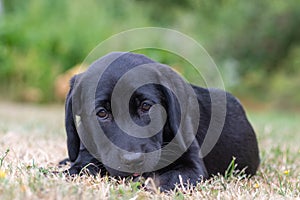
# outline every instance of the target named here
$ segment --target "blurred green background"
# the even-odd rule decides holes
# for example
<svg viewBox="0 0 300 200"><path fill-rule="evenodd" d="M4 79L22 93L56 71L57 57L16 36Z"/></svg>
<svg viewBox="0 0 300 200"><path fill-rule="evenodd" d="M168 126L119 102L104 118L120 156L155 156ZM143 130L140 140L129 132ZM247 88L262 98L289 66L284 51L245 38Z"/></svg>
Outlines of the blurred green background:
<svg viewBox="0 0 300 200"><path fill-rule="evenodd" d="M215 61L223 76L226 89L232 92L254 108L260 108L261 105L275 107L279 109L299 109L300 99L300 5L298 0L277 1L269 0L260 1L218 0L213 1L203 0L99 0L75 1L59 0L0 0L0 99L51 103L63 100L55 96L55 81L58 76L82 61L95 46L112 35L132 28L154 26L174 29L190 36L202 44ZM150 53L155 60L174 66L186 76L194 73L182 70L186 64L160 51Z"/></svg>

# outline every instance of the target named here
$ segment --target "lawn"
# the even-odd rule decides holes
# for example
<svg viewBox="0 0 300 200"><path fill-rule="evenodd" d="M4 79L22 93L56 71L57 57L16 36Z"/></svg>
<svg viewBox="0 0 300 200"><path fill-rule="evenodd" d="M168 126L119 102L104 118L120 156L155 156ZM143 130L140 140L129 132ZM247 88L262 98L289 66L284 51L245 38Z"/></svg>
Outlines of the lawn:
<svg viewBox="0 0 300 200"><path fill-rule="evenodd" d="M52 171L58 170L57 163L67 155L65 142L66 138L63 125L64 109L62 105L41 106L0 102L0 199L102 199L221 199L300 199L300 129L299 125L300 117L299 113L267 111L251 111L248 115L257 133L261 154L261 164L257 175L249 179L229 174L228 177L217 176L199 184L194 188L189 188L172 191L167 194L156 191L150 192L139 188L139 183L122 180L117 180L107 177L92 177L86 176L70 179L61 174L53 174Z"/></svg>

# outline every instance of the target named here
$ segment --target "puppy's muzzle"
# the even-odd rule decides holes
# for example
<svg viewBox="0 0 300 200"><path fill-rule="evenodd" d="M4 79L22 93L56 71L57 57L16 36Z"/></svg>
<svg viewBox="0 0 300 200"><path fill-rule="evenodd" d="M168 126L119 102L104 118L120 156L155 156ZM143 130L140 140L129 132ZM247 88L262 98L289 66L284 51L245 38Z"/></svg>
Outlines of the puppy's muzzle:
<svg viewBox="0 0 300 200"><path fill-rule="evenodd" d="M121 162L128 168L135 171L135 170L139 171L142 170L143 166L145 162L145 157L143 153L128 153L120 155Z"/></svg>

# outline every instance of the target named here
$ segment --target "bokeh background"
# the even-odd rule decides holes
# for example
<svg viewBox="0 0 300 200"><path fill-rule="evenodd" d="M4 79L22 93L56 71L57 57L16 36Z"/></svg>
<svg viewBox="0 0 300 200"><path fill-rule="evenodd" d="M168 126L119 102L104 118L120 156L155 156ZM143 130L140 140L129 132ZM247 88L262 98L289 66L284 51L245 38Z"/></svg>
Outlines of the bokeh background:
<svg viewBox="0 0 300 200"><path fill-rule="evenodd" d="M0 0L0 199L79 199L148 199L216 199L221 196L225 199L300 199L300 125L300 0L108 0ZM222 75L226 89L239 98L246 109L248 117L257 135L260 151L261 162L257 175L248 180L237 177L216 177L202 184L191 194L185 190L166 196L162 193L154 194L153 192L141 191L136 183L116 182L106 177L93 179L79 177L73 181L60 176L53 176L52 172L57 170L58 162L67 157L66 136L64 125L64 111L63 104L70 77L79 70L79 66L93 48L106 39L113 35L129 29L144 27L162 27L177 30L193 38L203 46L215 61ZM138 51L160 62L170 65L192 82L199 81L199 76L186 61L165 51L154 49L145 49ZM123 45L129 45L131 41L126 41ZM200 81L201 86L207 86Z"/></svg>
<svg viewBox="0 0 300 200"><path fill-rule="evenodd" d="M91 50L102 41L114 34L133 28L154 26L174 29L190 36L202 44L217 64L222 74L226 89L238 96L248 108L259 109L267 108L283 110L300 110L300 94L299 90L300 82L300 4L298 0L278 1L269 0L261 1L218 0L214 1L200 0L106 0L69 1L65 0L0 0L0 99L25 102L44 103L50 103L63 102L63 98L57 94L57 80L62 74L71 73L68 70L81 63ZM160 51L143 52L156 60L176 67L181 73L187 76L192 73L186 70L185 64Z"/></svg>

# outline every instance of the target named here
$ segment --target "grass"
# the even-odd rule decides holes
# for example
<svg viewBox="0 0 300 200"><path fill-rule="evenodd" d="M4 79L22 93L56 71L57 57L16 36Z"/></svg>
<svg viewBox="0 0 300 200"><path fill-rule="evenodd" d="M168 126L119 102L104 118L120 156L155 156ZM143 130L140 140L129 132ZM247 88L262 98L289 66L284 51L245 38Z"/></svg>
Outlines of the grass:
<svg viewBox="0 0 300 200"><path fill-rule="evenodd" d="M1 102L0 107L0 199L4 200L9 199L133 199L250 199L300 199L300 149L299 145L300 137L300 129L298 125L300 117L295 114L270 111L264 112L250 112L249 117L255 128L258 136L261 153L261 164L257 175L249 179L236 174L230 166L226 176L216 176L204 182L200 183L194 188L177 189L167 194L156 191L150 192L140 188L140 183L122 180L118 180L107 177L91 177L86 175L82 177L77 177L71 180L63 175L50 173L57 169L57 162L67 156L63 123L63 106L40 106L6 103Z"/></svg>

